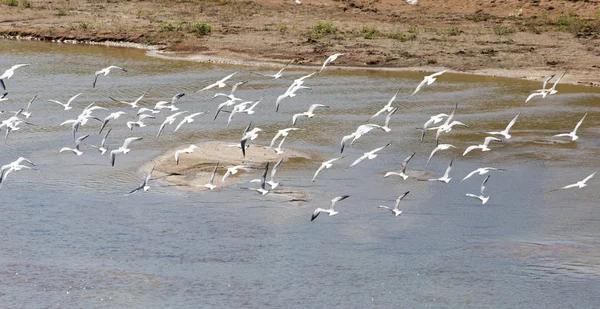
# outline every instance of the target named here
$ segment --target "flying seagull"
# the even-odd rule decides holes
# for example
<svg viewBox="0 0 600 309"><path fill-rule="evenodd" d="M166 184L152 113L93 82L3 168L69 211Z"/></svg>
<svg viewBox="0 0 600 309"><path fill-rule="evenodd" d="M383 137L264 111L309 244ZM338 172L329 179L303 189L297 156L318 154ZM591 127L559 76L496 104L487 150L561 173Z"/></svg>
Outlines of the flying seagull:
<svg viewBox="0 0 600 309"><path fill-rule="evenodd" d="M448 71L449 70L445 70L438 72L424 77L423 81L420 82L420 83L415 90L411 95L411 96L417 93L425 84L429 85L433 84L436 80L436 76L437 77Z"/></svg>
<svg viewBox="0 0 600 309"><path fill-rule="evenodd" d="M178 112L171 115L167 117L161 125L157 134L157 138L158 138L166 125L172 125L176 119L176 117L187 112L188 111L181 111L183 112Z"/></svg>
<svg viewBox="0 0 600 309"><path fill-rule="evenodd" d="M321 107L328 108L329 106L321 104L312 104L309 108L307 112L299 113L298 114L294 114L292 119L293 123L294 126L296 122L298 117L305 116L309 118L313 118L315 114L314 115L314 110L319 107Z"/></svg>
<svg viewBox="0 0 600 309"><path fill-rule="evenodd" d="M429 179L429 181L438 181L442 182L449 183L452 178L450 177L449 176L449 175L452 168L453 160L452 158L443 176L439 178L435 179Z"/></svg>
<svg viewBox="0 0 600 309"><path fill-rule="evenodd" d="M400 201L407 195L408 195L410 191L406 191L405 193L399 196L396 200L395 205L393 208L386 206L381 205L377 207L380 208L382 208L390 210L396 216L400 216L402 212L399 208Z"/></svg>
<svg viewBox="0 0 600 309"><path fill-rule="evenodd" d="M427 166L428 164L435 153L440 150L446 150L452 148L456 148L456 147L450 144L438 144L437 146L431 153L426 164Z"/></svg>
<svg viewBox="0 0 600 309"><path fill-rule="evenodd" d="M26 66L28 66L31 64L16 64L18 65L14 65L10 68L5 71L0 77L0 84L5 91L6 89L5 83L4 81L5 79L9 79L14 75L14 71L19 68Z"/></svg>
<svg viewBox="0 0 600 309"><path fill-rule="evenodd" d="M227 168L227 171L222 178L221 184L222 183L224 183L227 178L231 175L237 174L240 169L245 170L246 170L250 167L239 165L235 166L234 166Z"/></svg>
<svg viewBox="0 0 600 309"><path fill-rule="evenodd" d="M50 102L56 103L62 105L64 108L64 110L68 110L72 109L72 105L71 107L70 105L74 99L75 99L83 93L79 93L75 95L68 100L67 103L63 103L56 100L47 100Z"/></svg>
<svg viewBox="0 0 600 309"><path fill-rule="evenodd" d="M392 175L396 175L400 176L405 180L410 176L406 174L406 168L409 161L413 158L416 153L417 152L413 152L413 154L412 154L403 160L401 170L401 172L399 173L391 171L386 173L384 176L384 178Z"/></svg>
<svg viewBox="0 0 600 309"><path fill-rule="evenodd" d="M126 113L122 111L119 111L111 113L106 117L104 118L103 123L100 129L99 134L101 134L107 123L111 120L118 119L120 116L125 115L126 115Z"/></svg>
<svg viewBox="0 0 600 309"><path fill-rule="evenodd" d="M521 113L520 111L509 123L503 131L486 132L487 134L498 135L502 135L505 139L509 139L511 138L511 134L510 136L509 131L515 123Z"/></svg>
<svg viewBox="0 0 600 309"><path fill-rule="evenodd" d="M142 140L142 137L131 137L126 139L125 138L123 145L121 146L117 149L110 152L111 160L111 166L114 166L117 153L118 154L127 154L131 149L128 148L132 141Z"/></svg>
<svg viewBox="0 0 600 309"><path fill-rule="evenodd" d="M349 195L344 195L336 197L335 198L331 200L331 205L329 209L317 208L313 213L311 217L311 221L315 220L319 215L322 212L328 213L329 216L333 216L339 213L340 212L335 211L334 207L336 202L341 201L349 197Z"/></svg>
<svg viewBox="0 0 600 309"><path fill-rule="evenodd" d="M370 159L369 160L376 158L374 157L377 157L377 152L378 152L391 145L393 143L391 142L384 146L380 147L368 152L366 152L360 157L353 162L349 167L355 166L357 164L366 159Z"/></svg>
<svg viewBox="0 0 600 309"><path fill-rule="evenodd" d="M472 145L466 148L463 154L463 156L464 156L470 152L475 149L481 149L481 151L486 152L484 151L488 151L492 150L488 147L490 142L493 141L502 142L502 140L495 137L486 137L484 140L483 144L476 145Z"/></svg>
<svg viewBox="0 0 600 309"><path fill-rule="evenodd" d="M134 101L133 102L129 102L113 99L115 98L109 97L109 98L114 101L116 102L130 105L133 108L137 108L138 106L139 101L147 94L150 89L150 88L147 90L139 97Z"/></svg>
<svg viewBox="0 0 600 309"><path fill-rule="evenodd" d="M584 120L587 115L587 113L586 113L577 124L574 129L574 130L568 133L566 133L554 135L556 137L571 137L571 140L574 141L578 139L579 138L576 134L577 131L579 127L580 127Z"/></svg>
<svg viewBox="0 0 600 309"><path fill-rule="evenodd" d="M253 140L257 138L258 136L258 132L264 131L261 129L256 127L249 131L250 125L251 127L251 121L250 123L246 128L243 135L242 139L240 141L243 156L245 159L246 142L247 144L248 139Z"/></svg>
<svg viewBox="0 0 600 309"><path fill-rule="evenodd" d="M420 141L423 141L426 132L431 125L436 124L442 121L444 118L450 116L441 112L440 114L429 117L431 118L426 122L425 122L422 129L419 128L418 130L421 130L421 136Z"/></svg>
<svg viewBox="0 0 600 309"><path fill-rule="evenodd" d="M204 185L202 185L210 190L216 189L215 188L218 186L214 185L214 179L216 175L218 167L219 167L219 161L218 161L215 166L212 172L208 183Z"/></svg>
<svg viewBox="0 0 600 309"><path fill-rule="evenodd" d="M467 197L477 198L478 199L484 204L488 201L489 197L490 196L484 196L485 185L490 177L490 175L488 175L483 181L480 188L480 195L477 195L469 193L466 194Z"/></svg>
<svg viewBox="0 0 600 309"><path fill-rule="evenodd" d="M479 175L483 175L491 171L506 171L506 169L495 168L491 167L481 167L483 168L479 168L471 172L460 181L459 183L464 181L465 180L478 173Z"/></svg>
<svg viewBox="0 0 600 309"><path fill-rule="evenodd" d="M100 146L90 145L92 147L100 151L101 155L104 155L107 150L107 148L105 148L105 143L108 136L112 130L112 128L108 130L102 139L101 142Z"/></svg>
<svg viewBox="0 0 600 309"><path fill-rule="evenodd" d="M215 87L222 88L226 86L226 84L225 82L235 75L238 72L235 72L221 79L214 83L209 85L198 91L199 92L211 89Z"/></svg>
<svg viewBox="0 0 600 309"><path fill-rule="evenodd" d="M295 60L291 60L282 68L276 73L274 74L263 74L252 72L250 73L266 77L271 77L275 79L279 79L282 75L282 72Z"/></svg>
<svg viewBox="0 0 600 309"><path fill-rule="evenodd" d="M142 121L147 118L154 119L156 117L149 114L140 114L137 121L128 121L126 124L129 129L132 130L134 126L141 127L146 127L146 124Z"/></svg>
<svg viewBox="0 0 600 309"><path fill-rule="evenodd" d="M320 166L315 173L311 181L312 182L314 182L316 178L320 171L324 169L328 169L332 167L334 162L340 159L345 158L345 156L341 156L343 157L338 157L322 162Z"/></svg>
<svg viewBox="0 0 600 309"><path fill-rule="evenodd" d="M595 172L593 173L582 180L577 182L578 183L571 184L560 188L560 189L564 189L577 188L583 188L587 186L587 181L594 177L597 172Z"/></svg>
<svg viewBox="0 0 600 309"><path fill-rule="evenodd" d="M379 111L369 118L369 120L370 120L380 115L381 114L386 112L389 113L394 109L391 104L395 101L399 92L396 92L393 96L383 108L379 110Z"/></svg>
<svg viewBox="0 0 600 309"><path fill-rule="evenodd" d="M180 150L177 150L175 153L175 160L177 166L178 164L180 155L183 153L191 154L194 150L198 148L198 146L192 144L188 147L184 149Z"/></svg>
<svg viewBox="0 0 600 309"><path fill-rule="evenodd" d="M141 185L128 193L125 195L129 195L134 193L140 190L143 190L144 192L149 190L150 186L149 188L148 182L150 181L151 177L151 175L155 167L155 164L150 171L144 179Z"/></svg>
<svg viewBox="0 0 600 309"><path fill-rule="evenodd" d="M327 58L319 71L320 74L325 68L325 66L331 63L337 59L340 56L344 55L344 53L335 53Z"/></svg>
<svg viewBox="0 0 600 309"><path fill-rule="evenodd" d="M264 195L268 194L270 192L270 188L268 191L266 188L266 176L268 172L269 166L269 162L267 162L267 163L264 170L260 180L261 184L260 188L248 188L248 189L256 191L261 194Z"/></svg>
<svg viewBox="0 0 600 309"><path fill-rule="evenodd" d="M61 153L67 151L69 151L77 155L78 156L82 155L83 153L84 152L80 151L80 145L82 141L88 137L89 137L89 134L87 134L76 139L75 142L76 147L74 148L64 147L58 152Z"/></svg>
<svg viewBox="0 0 600 309"><path fill-rule="evenodd" d="M194 117L204 114L206 112L197 112L184 117L181 121L177 126L173 132L173 133L177 132L180 127L184 124L188 124L193 122L194 121Z"/></svg>
<svg viewBox="0 0 600 309"><path fill-rule="evenodd" d="M105 68L101 70L95 72L95 76L93 84L93 88L95 88L96 82L97 82L98 76L102 75L103 76L107 76L111 71L112 70L120 70L124 72L127 72L127 70L121 67L112 65L110 66Z"/></svg>

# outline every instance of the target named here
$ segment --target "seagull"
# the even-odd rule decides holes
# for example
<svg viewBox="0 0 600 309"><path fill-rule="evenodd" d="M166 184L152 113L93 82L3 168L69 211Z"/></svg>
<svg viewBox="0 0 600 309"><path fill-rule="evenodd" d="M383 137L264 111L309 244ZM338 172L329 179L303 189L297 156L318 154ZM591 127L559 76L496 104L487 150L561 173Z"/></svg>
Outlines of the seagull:
<svg viewBox="0 0 600 309"><path fill-rule="evenodd" d="M545 89L547 82L555 75L552 75L544 80L543 88L538 90L528 96L525 102L526 103L530 100L536 96L542 96L542 98L544 98L548 95L552 95L557 93L559 91L556 91L556 87L558 83L566 73L565 71L555 82L551 88L549 89Z"/></svg>
<svg viewBox="0 0 600 309"><path fill-rule="evenodd" d="M344 136L341 141L341 149L340 153L343 153L344 148L345 150L346 143L348 140L353 139L357 136L356 132L353 132L352 134Z"/></svg>
<svg viewBox="0 0 600 309"><path fill-rule="evenodd" d="M480 175L483 175L489 172L490 171L506 171L506 169L497 168L489 167L481 167L483 168L479 168L471 172L460 181L459 183L462 182L477 173Z"/></svg>
<svg viewBox="0 0 600 309"><path fill-rule="evenodd" d="M151 114L156 114L160 113L160 110L147 108L145 107L141 107L136 114L136 116L138 116L143 113L148 112L153 113Z"/></svg>
<svg viewBox="0 0 600 309"><path fill-rule="evenodd" d="M383 127L376 124L363 124L365 125L360 125L354 133L355 134L350 144L351 145L358 139L364 135L365 134L376 128L383 130L384 132L386 131Z"/></svg>
<svg viewBox="0 0 600 309"><path fill-rule="evenodd" d="M217 170L219 166L219 161L218 161L215 166L213 170L208 183L204 185L202 185L210 190L216 189L215 188L218 186L214 185L214 179L216 175Z"/></svg>
<svg viewBox="0 0 600 309"><path fill-rule="evenodd" d="M393 110L388 113L385 119L384 125L381 129L386 132L390 132L391 130L389 127L389 122L391 118L391 117L398 109L399 108L394 108Z"/></svg>
<svg viewBox="0 0 600 309"><path fill-rule="evenodd" d="M174 133L184 124L188 124L193 122L194 121L194 117L204 114L206 112L197 112L199 113L194 113L184 117L180 123L177 126L173 132Z"/></svg>
<svg viewBox="0 0 600 309"><path fill-rule="evenodd" d="M337 53L328 57L323 64L319 72L320 73L324 70L325 66L331 63L337 59L340 56L345 55L342 53Z"/></svg>
<svg viewBox="0 0 600 309"><path fill-rule="evenodd" d="M70 105L74 99L75 99L83 93L79 93L75 95L68 100L67 103L63 103L56 100L47 100L50 102L56 103L62 105L64 108L64 110L69 110L73 108Z"/></svg>
<svg viewBox="0 0 600 309"><path fill-rule="evenodd" d="M176 117L187 112L188 111L181 111L183 112L178 112L171 115L167 117L161 125L158 132L157 137L158 138L166 125L172 125L176 119Z"/></svg>
<svg viewBox="0 0 600 309"><path fill-rule="evenodd" d="M181 150L177 150L175 153L175 160L177 166L178 164L180 155L183 153L191 154L194 150L198 148L198 146L191 144L190 146L186 148Z"/></svg>
<svg viewBox="0 0 600 309"><path fill-rule="evenodd" d="M276 73L274 74L261 74L253 72L250 72L250 73L258 75L265 77L271 77L275 79L280 79L278 78L282 77L282 72L295 60L291 60L282 68ZM299 2L298 0L297 2Z"/></svg>
<svg viewBox="0 0 600 309"><path fill-rule="evenodd" d="M178 100L186 94L184 93L176 93L172 98L170 102L168 101L160 101L155 104L154 110L168 109L171 111L176 111L180 109L175 106L176 101Z"/></svg>
<svg viewBox="0 0 600 309"><path fill-rule="evenodd" d="M244 132L244 134L240 142L243 155L244 159L245 157L245 152L246 148L245 146L248 139L253 140L257 138L258 136L258 132L264 131L261 129L256 127L249 131L248 131L250 127L251 123L250 121L250 123L246 128Z"/></svg>
<svg viewBox="0 0 600 309"><path fill-rule="evenodd" d="M37 97L37 95L35 95L28 103L26 106L25 110L21 111L20 114L22 114L27 119L31 116L31 112L29 112L29 107L30 109L31 104Z"/></svg>
<svg viewBox="0 0 600 309"><path fill-rule="evenodd" d="M309 118L313 118L315 114L314 115L314 110L319 107L329 108L329 106L321 104L312 104L309 108L307 112L300 113L296 114L294 114L292 120L293 120L293 124L294 126L296 122L298 117L303 116L305 116Z"/></svg>
<svg viewBox="0 0 600 309"><path fill-rule="evenodd" d="M125 138L123 145L117 149L110 152L111 160L111 166L114 166L115 162L115 159L117 154L126 154L131 150L128 148L130 143L134 141L140 140L143 138L141 137L131 137L126 139Z"/></svg>
<svg viewBox="0 0 600 309"><path fill-rule="evenodd" d="M149 190L150 186L149 188L148 182L150 181L151 177L151 175L155 167L155 164L150 171L144 179L141 185L128 193L125 195L129 195L134 193L138 191L143 189L144 192Z"/></svg>
<svg viewBox="0 0 600 309"><path fill-rule="evenodd" d="M485 185L490 177L490 175L488 175L484 180L481 185L480 190L480 195L477 195L469 193L466 194L467 197L472 197L481 200L482 204L484 204L488 201L489 197L490 196L485 197L484 195Z"/></svg>
<svg viewBox="0 0 600 309"><path fill-rule="evenodd" d="M236 165L238 166L235 166L227 168L227 172L223 175L221 183L224 183L227 178L231 175L235 175L240 169L245 170L249 169L249 167L241 165Z"/></svg>
<svg viewBox="0 0 600 309"><path fill-rule="evenodd" d="M121 116L124 115L126 115L126 113L122 111L119 111L111 113L106 117L105 117L102 125L100 129L99 134L101 134L106 125L110 120L117 119Z"/></svg>
<svg viewBox="0 0 600 309"><path fill-rule="evenodd" d="M583 122L585 118L587 115L587 113L586 113L577 124L574 129L574 130L569 133L566 133L554 135L554 137L562 137L566 136L567 137L571 137L571 140L574 141L578 139L579 138L576 134L577 131L580 126Z"/></svg>
<svg viewBox="0 0 600 309"><path fill-rule="evenodd" d="M124 72L127 72L127 70L121 67L120 67L112 65L110 66L105 68L101 70L95 72L95 78L93 84L93 88L95 88L98 76L103 75L103 76L107 76L111 71L111 70L115 69L120 70Z"/></svg>
<svg viewBox="0 0 600 309"><path fill-rule="evenodd" d="M399 92L396 92L393 96L388 102L385 106L372 116L368 119L370 120L380 115L381 114L386 112L389 113L394 109L391 105L396 99Z"/></svg>
<svg viewBox="0 0 600 309"><path fill-rule="evenodd" d="M222 88L226 86L226 84L225 82L236 74L238 72L235 72L231 74L214 83L209 85L198 91L199 92L211 89L215 87Z"/></svg>
<svg viewBox="0 0 600 309"><path fill-rule="evenodd" d="M291 131L303 130L301 129L293 127L289 128L278 130L277 134L275 136L272 140L269 146L269 148L272 148L275 142L280 136L287 137Z"/></svg>
<svg viewBox="0 0 600 309"><path fill-rule="evenodd" d="M491 136L485 138L483 144L475 145L474 145L467 147L463 154L463 156L464 156L471 151L475 149L481 149L481 151L489 151L491 150L488 146L491 141L503 142L502 141L502 140L495 137L491 137Z"/></svg>
<svg viewBox="0 0 600 309"><path fill-rule="evenodd" d="M438 181L442 182L449 183L452 178L448 176L452 168L453 160L452 158L444 174L441 178L433 179L429 179L429 181Z"/></svg>
<svg viewBox="0 0 600 309"><path fill-rule="evenodd" d="M264 170L260 180L261 184L260 188L248 188L248 189L256 191L261 194L264 195L268 194L270 192L270 188L268 191L266 188L266 176L268 172L269 166L269 162L267 162L267 163Z"/></svg>
<svg viewBox="0 0 600 309"><path fill-rule="evenodd" d="M420 141L423 141L425 134L428 129L432 124L436 124L442 121L445 117L449 117L450 116L444 113L440 113L440 114L429 117L431 118L426 122L425 122L422 129L418 129L421 130L422 130Z"/></svg>
<svg viewBox="0 0 600 309"><path fill-rule="evenodd" d="M13 171L18 171L24 168L28 169L32 169L33 168L25 165L21 165L22 161L28 163L33 166L37 166L35 164L28 159L23 157L19 157L18 159L8 164L4 165L0 168L0 188L2 185L3 181L5 181L9 173Z"/></svg>
<svg viewBox="0 0 600 309"><path fill-rule="evenodd" d="M6 87L4 81L5 79L9 79L14 75L14 71L19 68L26 66L28 66L31 64L16 64L18 65L14 65L10 68L5 71L0 77L0 84L5 91L6 89Z"/></svg>
<svg viewBox="0 0 600 309"><path fill-rule="evenodd" d="M223 108L223 107L230 106L234 105L237 101L238 102L243 100L238 98L232 98L234 99L230 99L220 104L219 105L215 113L213 120L216 120L217 117L220 112ZM243 102L245 103L249 103L249 101L247 102Z"/></svg>
<svg viewBox="0 0 600 309"><path fill-rule="evenodd" d="M246 84L249 81L243 81L236 83L233 85L231 90L229 94L221 93L217 93L212 97L213 99L219 97L225 97L229 99L235 101L240 100L242 99L236 98L234 94L239 86Z"/></svg>
<svg viewBox="0 0 600 309"><path fill-rule="evenodd" d="M420 83L415 90L411 95L411 96L417 93L425 84L430 85L434 83L437 77L448 71L449 70L445 70L438 72L424 77L423 81L420 82Z"/></svg>
<svg viewBox="0 0 600 309"><path fill-rule="evenodd" d="M405 193L399 196L396 200L395 205L393 208L386 206L381 205L377 207L379 208L383 208L392 211L396 217L401 215L402 211L400 211L398 207L399 207L400 202L405 196L409 194L410 191L406 191Z"/></svg>
<svg viewBox="0 0 600 309"><path fill-rule="evenodd" d="M246 113L249 115L251 115L255 113L254 109L262 100L264 96L264 93L259 100L255 101L246 101L238 104L234 106L234 107L230 113L228 120L227 127L232 122L233 116L237 113ZM218 109L214 119L212 120L216 119L216 117L221 107L225 104L231 102L229 101L228 101L221 104Z"/></svg>
<svg viewBox="0 0 600 309"><path fill-rule="evenodd" d="M274 182L274 177L277 171L277 169L283 161L283 158L276 163L271 171L270 178L270 180L265 183L268 184L272 190L279 186L279 182ZM255 183L253 182L262 182L263 179L262 178L260 179L254 179L249 182Z"/></svg>
<svg viewBox="0 0 600 309"><path fill-rule="evenodd" d="M568 189L576 187L579 188L583 188L587 186L586 182L592 178L594 177L597 172L595 172L593 173L582 180L576 183L565 186L559 189Z"/></svg>
<svg viewBox="0 0 600 309"><path fill-rule="evenodd" d="M89 134L80 137L75 140L75 145L76 145L75 149L67 147L63 147L59 152L60 153L67 151L68 151L72 152L78 156L82 155L83 153L84 152L80 151L80 143L89 136Z"/></svg>
<svg viewBox="0 0 600 309"><path fill-rule="evenodd" d="M279 106L282 100L287 97L292 97L297 96L295 92L301 89L310 89L310 87L307 87L303 86L304 82L306 79L311 77L317 73L318 72L313 72L313 73L306 75L294 80L294 81L288 88L285 93L279 96L276 100L276 112L278 112Z"/></svg>
<svg viewBox="0 0 600 309"><path fill-rule="evenodd" d="M428 164L435 153L440 150L446 150L450 148L456 148L456 147L450 144L438 144L437 146L431 153L426 164L427 166Z"/></svg>
<svg viewBox="0 0 600 309"><path fill-rule="evenodd" d="M94 148L96 148L99 152L100 150L101 155L104 155L107 150L105 147L105 143L108 135L109 135L112 130L112 128L108 130L102 139L100 146L89 145Z"/></svg>
<svg viewBox="0 0 600 309"><path fill-rule="evenodd" d="M328 213L329 216L333 216L339 213L340 212L335 211L334 207L336 202L341 201L349 197L349 195L344 195L336 197L335 198L331 200L331 205L329 209L317 208L313 213L311 219L311 221L315 220L319 215L322 212Z"/></svg>
<svg viewBox="0 0 600 309"><path fill-rule="evenodd" d="M511 138L511 134L510 136L509 131L515 123L521 113L520 111L509 123L506 128L502 131L486 132L487 134L498 135L502 135L505 139L509 139Z"/></svg>
<svg viewBox="0 0 600 309"><path fill-rule="evenodd" d="M393 143L391 142L384 146L380 147L368 152L366 152L360 157L352 163L349 167L355 166L357 164L366 159L370 159L369 160L373 159L378 156L377 155L376 153L391 145Z"/></svg>
<svg viewBox="0 0 600 309"><path fill-rule="evenodd" d="M139 97L134 101L133 102L129 102L113 99L115 98L109 97L109 98L114 101L116 102L130 105L133 108L137 108L138 106L138 102L148 93L151 88L150 88L147 90Z"/></svg>
<svg viewBox="0 0 600 309"><path fill-rule="evenodd" d="M338 157L322 162L320 166L315 173L311 181L312 182L314 182L316 178L320 171L324 169L328 169L332 167L334 162L338 160L347 157L345 156L341 156L343 157Z"/></svg>
<svg viewBox="0 0 600 309"><path fill-rule="evenodd" d="M144 127L147 125L143 123L143 120L147 118L154 119L156 117L148 114L140 114L137 121L128 121L126 124L129 129L132 130L134 126L140 127Z"/></svg>
<svg viewBox="0 0 600 309"><path fill-rule="evenodd" d="M406 174L406 167L409 161L413 158L416 153L417 152L413 152L413 154L412 154L405 159L403 160L402 164L401 173L393 172L388 172L384 175L384 179L385 178L392 175L396 175L400 176L405 180L410 176Z"/></svg>

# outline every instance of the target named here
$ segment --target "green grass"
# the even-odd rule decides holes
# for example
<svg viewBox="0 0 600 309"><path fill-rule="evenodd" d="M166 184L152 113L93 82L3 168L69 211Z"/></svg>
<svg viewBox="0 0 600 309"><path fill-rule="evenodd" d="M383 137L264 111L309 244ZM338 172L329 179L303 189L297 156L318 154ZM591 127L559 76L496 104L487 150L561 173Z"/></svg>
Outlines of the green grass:
<svg viewBox="0 0 600 309"><path fill-rule="evenodd" d="M374 27L370 27L364 26L360 31L361 35L366 39L374 39L379 33L379 31Z"/></svg>
<svg viewBox="0 0 600 309"><path fill-rule="evenodd" d="M516 29L512 27L508 26L500 25L494 25L492 29L495 35L504 35L511 34L517 31L516 30Z"/></svg>
<svg viewBox="0 0 600 309"><path fill-rule="evenodd" d="M77 26L77 29L84 30L90 30L94 28L91 22L85 21L84 22L80 22Z"/></svg>
<svg viewBox="0 0 600 309"><path fill-rule="evenodd" d="M313 28L311 33L318 38L320 38L328 35L335 34L339 31L336 25L331 22L319 21L318 21Z"/></svg>
<svg viewBox="0 0 600 309"><path fill-rule="evenodd" d="M161 32L170 32L175 30L175 28L170 22L164 21L162 22L155 27Z"/></svg>
<svg viewBox="0 0 600 309"><path fill-rule="evenodd" d="M198 36L206 36L211 34L212 30L212 25L207 23L196 23L191 26L191 32L195 33Z"/></svg>
<svg viewBox="0 0 600 309"><path fill-rule="evenodd" d="M451 36L456 36L463 32L457 27L453 25L452 25L448 27L446 31L446 35Z"/></svg>
<svg viewBox="0 0 600 309"><path fill-rule="evenodd" d="M18 6L19 4L18 0L4 0L4 3L9 6Z"/></svg>
<svg viewBox="0 0 600 309"><path fill-rule="evenodd" d="M403 34L405 33L399 32L394 32L389 35L389 38L401 41L402 42L411 41L416 39L417 35L413 33Z"/></svg>

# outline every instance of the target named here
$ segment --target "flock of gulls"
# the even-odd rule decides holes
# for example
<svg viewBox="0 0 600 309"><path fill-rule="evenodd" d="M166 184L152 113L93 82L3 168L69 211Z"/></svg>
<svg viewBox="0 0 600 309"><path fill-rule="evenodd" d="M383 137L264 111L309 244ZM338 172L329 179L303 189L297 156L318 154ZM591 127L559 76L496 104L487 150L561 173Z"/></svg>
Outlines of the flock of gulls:
<svg viewBox="0 0 600 309"><path fill-rule="evenodd" d="M94 103L87 105L75 119L66 119L60 126L71 125L73 142L56 151L62 155L72 154L79 156L83 155L82 144L93 133L103 137L99 145L88 145L109 158L107 165L115 166L118 157L128 154L143 137L133 136L126 138L118 148L110 149L105 144L112 130L118 128L112 125L120 116L136 114L137 121L126 121L127 130L133 131L146 127L146 121L158 118L160 114L168 114L159 127L156 138L168 127L177 123L173 132L194 122L195 118L209 111L190 112L178 110L177 102L185 93L177 93L168 101L159 101L151 107L140 106L149 88L133 101L124 101L109 97L113 101L133 109L133 113L122 111L111 111ZM234 115L245 114L254 115L256 106L263 101L264 95L258 100L246 100L236 96L236 90L246 84L246 80L231 84L230 80L240 72L234 72L197 91L204 92L233 85L228 93L215 93L212 98L225 100L217 106L213 120L221 113L229 113L227 125L233 120ZM369 118L367 122L384 117L383 124L366 123L357 127L355 131L341 137L340 155L322 162L313 175L312 182L326 169L330 169L346 157L343 152L357 140L372 131L391 132L390 121L397 109L393 105L402 88L384 106ZM435 133L435 145L429 155L426 166L436 154L457 146L440 142L441 136L459 127L470 128L466 123L456 120L458 104L447 114L441 113L428 118L419 130L420 140L424 140L428 132ZM322 104L312 104L307 111L291 115L292 127L279 129L267 148L280 155L285 151L282 146L286 138L294 131L311 129L294 127L305 116L308 121L330 106ZM275 111L279 112L287 99L303 93L312 88L304 84L309 80L316 78L334 61L345 54L337 53L328 57L318 70L293 80L289 87L275 101ZM0 111L7 117L0 122L0 133L3 129L6 140L12 131L17 131L24 125L34 125L30 120L32 103L36 100L37 95L23 108L17 111ZM277 169L284 162L283 158L275 162L267 162L260 177L249 182L261 184L256 188L246 188L266 196L281 184L275 180ZM493 144L511 139L510 131L520 116L520 111L502 131L489 131L481 143L468 146L462 156L478 150L485 152L490 151ZM466 197L477 199L484 205L490 198L485 191L491 172L502 172L507 170L494 167L481 167L467 174L460 182L475 176L485 176L478 191L465 193ZM252 151L250 144L265 132L250 122L241 134L240 140L236 142L243 163L247 152ZM25 169L36 169L36 165L27 158L21 157L0 167L0 189L10 174ZM3 91L0 101L10 100L9 81L18 71L26 68L30 64L16 64L0 75L0 85ZM542 99L557 93L556 88L564 72L549 89L548 84L556 75L545 78L541 89L533 91L525 100L525 104L533 99ZM335 205L351 196L344 194L332 199L329 208L316 208L312 214L311 221L316 219L322 212L332 216L338 214ZM363 161L376 159L378 154L393 143L389 143L363 153L345 168L355 167ZM407 166L416 153L412 153L402 161L400 171L385 172L384 178L398 176L404 181L414 177L407 172ZM102 78L116 71L126 73L127 69L117 66L109 66L94 73L93 88L101 84ZM415 88L409 96L417 95L421 89L431 85L448 70L444 70L427 76ZM58 100L50 99L44 101L58 105L66 111L75 108L74 103L84 93L76 93L64 103ZM222 186L229 177L241 170L250 170L250 165L226 166L220 181ZM556 134L555 138L567 138L574 142L578 139L577 131L587 117L585 113L571 132ZM208 183L200 186L213 190L220 187L214 180L223 166L216 161ZM379 208L391 211L394 216L401 216L400 203L410 192L406 191L397 198L393 207L380 205ZM453 158L441 177L432 179L416 179L425 181L451 183ZM154 168L153 166L140 185L126 194L149 190ZM90 120L96 121L99 126L98 132L77 136L79 131ZM198 147L191 145L175 152L174 161L178 165L183 155L193 153ZM264 78L280 79L284 77L284 71L293 60L273 74L249 73ZM584 188L596 172L579 181L556 189ZM269 175L269 168L274 163Z"/></svg>

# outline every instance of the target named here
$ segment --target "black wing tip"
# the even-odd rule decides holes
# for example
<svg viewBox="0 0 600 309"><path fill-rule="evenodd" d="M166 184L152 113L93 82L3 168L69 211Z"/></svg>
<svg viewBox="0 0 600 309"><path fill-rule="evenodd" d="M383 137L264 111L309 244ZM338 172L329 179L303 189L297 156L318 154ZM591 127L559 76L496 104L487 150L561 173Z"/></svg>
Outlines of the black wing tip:
<svg viewBox="0 0 600 309"><path fill-rule="evenodd" d="M311 217L311 222L315 220L318 216L320 213L320 212L316 214L313 214Z"/></svg>

